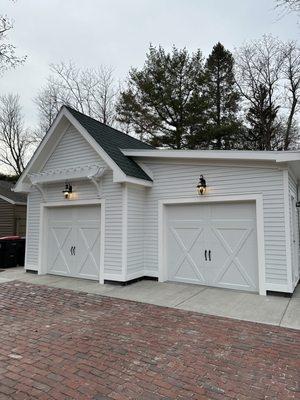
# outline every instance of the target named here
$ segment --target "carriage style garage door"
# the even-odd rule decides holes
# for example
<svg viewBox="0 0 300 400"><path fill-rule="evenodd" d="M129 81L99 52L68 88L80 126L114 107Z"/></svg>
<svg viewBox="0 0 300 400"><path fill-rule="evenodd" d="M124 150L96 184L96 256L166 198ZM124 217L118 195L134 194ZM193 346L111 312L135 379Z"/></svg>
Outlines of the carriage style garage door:
<svg viewBox="0 0 300 400"><path fill-rule="evenodd" d="M66 206L68 207L50 208L48 212L47 258L47 272L53 274L99 280L100 256L100 206Z"/></svg>
<svg viewBox="0 0 300 400"><path fill-rule="evenodd" d="M166 238L167 242L166 257L168 272L168 280L184 282L235 289L253 291L258 291L258 267L255 202L233 203L189 204L167 206L167 216L166 221L167 227Z"/></svg>

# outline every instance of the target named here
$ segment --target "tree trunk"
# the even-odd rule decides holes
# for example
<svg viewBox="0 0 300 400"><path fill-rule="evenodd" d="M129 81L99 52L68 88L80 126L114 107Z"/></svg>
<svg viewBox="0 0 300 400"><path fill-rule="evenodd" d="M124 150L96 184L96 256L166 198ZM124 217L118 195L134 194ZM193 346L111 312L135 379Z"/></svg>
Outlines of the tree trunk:
<svg viewBox="0 0 300 400"><path fill-rule="evenodd" d="M293 120L297 104L297 99L294 95L289 115L287 125L284 142L284 150L288 150L290 143L291 137L291 132Z"/></svg>

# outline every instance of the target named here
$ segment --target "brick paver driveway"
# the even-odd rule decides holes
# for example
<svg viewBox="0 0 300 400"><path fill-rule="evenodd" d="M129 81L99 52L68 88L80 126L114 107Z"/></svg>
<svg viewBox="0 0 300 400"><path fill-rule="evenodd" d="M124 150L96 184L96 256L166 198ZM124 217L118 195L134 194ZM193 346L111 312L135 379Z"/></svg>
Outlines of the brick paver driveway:
<svg viewBox="0 0 300 400"><path fill-rule="evenodd" d="M161 399L299 399L300 343L300 331L209 316L173 309L42 286L31 285L15 281L0 285L0 399L85 399L116 399L137 399L142 400Z"/></svg>

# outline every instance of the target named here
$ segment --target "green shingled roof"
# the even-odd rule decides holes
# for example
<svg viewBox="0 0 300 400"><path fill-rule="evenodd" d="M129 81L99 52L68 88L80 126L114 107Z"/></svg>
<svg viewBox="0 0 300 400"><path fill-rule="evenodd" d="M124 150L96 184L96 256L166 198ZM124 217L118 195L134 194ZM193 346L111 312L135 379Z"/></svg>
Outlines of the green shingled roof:
<svg viewBox="0 0 300 400"><path fill-rule="evenodd" d="M125 174L132 177L145 180L152 181L152 180L133 159L124 155L120 149L153 149L153 147L126 134L98 121L67 106L64 106L96 141Z"/></svg>

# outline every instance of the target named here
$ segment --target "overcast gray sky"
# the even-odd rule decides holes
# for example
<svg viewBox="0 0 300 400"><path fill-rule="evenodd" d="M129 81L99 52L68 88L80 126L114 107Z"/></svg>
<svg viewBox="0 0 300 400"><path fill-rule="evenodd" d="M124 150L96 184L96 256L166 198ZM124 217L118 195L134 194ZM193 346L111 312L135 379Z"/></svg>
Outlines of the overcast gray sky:
<svg viewBox="0 0 300 400"><path fill-rule="evenodd" d="M279 11L275 9L275 0L106 0L18 0L14 2L7 0L1 0L1 12L14 19L16 25L10 35L11 41L17 46L19 55L27 54L28 58L25 65L6 73L0 80L0 93L20 93L27 125L36 124L37 114L33 99L39 89L44 84L49 73L49 64L71 60L83 67L96 67L101 64L113 66L117 79L123 80L131 66L139 67L143 64L150 42L154 45L161 45L168 49L174 44L178 47L186 47L191 51L200 48L205 55L209 54L213 45L218 41L222 42L226 48L233 50L247 40L260 38L265 33L270 33L283 40L290 39L298 40L300 29L296 15L292 14L279 18Z"/></svg>

